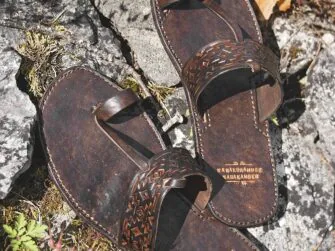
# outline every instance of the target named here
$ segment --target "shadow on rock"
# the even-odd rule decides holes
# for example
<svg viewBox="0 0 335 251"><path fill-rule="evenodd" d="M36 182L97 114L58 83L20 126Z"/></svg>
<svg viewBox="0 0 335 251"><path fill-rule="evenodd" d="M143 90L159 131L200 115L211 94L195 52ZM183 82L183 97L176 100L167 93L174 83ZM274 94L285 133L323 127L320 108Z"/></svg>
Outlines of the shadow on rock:
<svg viewBox="0 0 335 251"><path fill-rule="evenodd" d="M307 69L305 68L296 73L287 77L283 85L284 91L284 98L283 103L281 107L277 113L280 126L283 128L288 128L290 124L298 120L301 115L305 112L306 106L303 100L302 87L300 80L307 75L306 74Z"/></svg>
<svg viewBox="0 0 335 251"><path fill-rule="evenodd" d="M47 189L45 182L48 180L48 176L47 163L42 147L37 126L34 131L35 137L35 142L34 149L31 166L29 170L21 175L16 181L10 193L4 200L0 200L0 204L3 206L16 206L22 200L34 201L38 201L42 199Z"/></svg>

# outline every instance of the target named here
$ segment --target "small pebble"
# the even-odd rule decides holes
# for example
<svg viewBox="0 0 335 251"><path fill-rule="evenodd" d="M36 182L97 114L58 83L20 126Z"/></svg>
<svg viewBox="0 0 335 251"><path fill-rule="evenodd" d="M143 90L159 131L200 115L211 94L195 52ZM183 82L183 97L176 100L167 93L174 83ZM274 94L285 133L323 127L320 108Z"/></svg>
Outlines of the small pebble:
<svg viewBox="0 0 335 251"><path fill-rule="evenodd" d="M325 33L322 37L322 39L323 43L327 45L327 46L331 45L334 41L335 39L334 35L333 35L329 33Z"/></svg>

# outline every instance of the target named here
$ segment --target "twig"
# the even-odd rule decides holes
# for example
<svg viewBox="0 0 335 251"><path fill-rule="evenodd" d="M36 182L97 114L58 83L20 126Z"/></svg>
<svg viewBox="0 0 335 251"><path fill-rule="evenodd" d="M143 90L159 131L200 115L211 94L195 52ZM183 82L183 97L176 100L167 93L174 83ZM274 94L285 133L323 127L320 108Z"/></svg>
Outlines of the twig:
<svg viewBox="0 0 335 251"><path fill-rule="evenodd" d="M41 225L42 222L42 219L40 210L38 206L37 206L32 202L28 200L19 200L26 203L34 207L38 212L38 221Z"/></svg>
<svg viewBox="0 0 335 251"><path fill-rule="evenodd" d="M48 26L51 26L55 24L62 16L66 11L67 9L67 7L66 7L50 21L46 21L41 23Z"/></svg>
<svg viewBox="0 0 335 251"><path fill-rule="evenodd" d="M10 192L20 197L22 199L18 201L21 201L31 205L32 206L36 209L37 209L38 213L38 220L40 224L42 220L41 218L41 214L40 210L37 205L36 205L31 201L29 200L25 197L19 194L14 191L12 191Z"/></svg>
<svg viewBox="0 0 335 251"><path fill-rule="evenodd" d="M167 132L171 127L178 123L183 123L184 119L185 118L181 115L179 111L177 111L174 116L167 121L162 127L163 132Z"/></svg>
<svg viewBox="0 0 335 251"><path fill-rule="evenodd" d="M321 43L319 40L318 45L318 49L316 54L313 60L309 66L306 72L306 75L309 75L310 72L315 65L321 51L322 45L321 47Z"/></svg>
<svg viewBox="0 0 335 251"><path fill-rule="evenodd" d="M27 28L20 26L12 24L8 24L1 22L0 21L0 26L3 27L14 29L23 30L24 32Z"/></svg>

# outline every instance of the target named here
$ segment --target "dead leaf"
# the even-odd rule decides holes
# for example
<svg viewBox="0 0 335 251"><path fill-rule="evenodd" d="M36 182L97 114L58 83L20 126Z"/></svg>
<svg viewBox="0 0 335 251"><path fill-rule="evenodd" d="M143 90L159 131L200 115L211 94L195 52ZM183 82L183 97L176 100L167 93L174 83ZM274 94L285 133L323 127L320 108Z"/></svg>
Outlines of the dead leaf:
<svg viewBox="0 0 335 251"><path fill-rule="evenodd" d="M278 2L279 10L283 12L285 12L289 10L291 6L291 0L279 0Z"/></svg>
<svg viewBox="0 0 335 251"><path fill-rule="evenodd" d="M273 9L276 4L278 0L255 0L265 20L268 20L273 12Z"/></svg>
<svg viewBox="0 0 335 251"><path fill-rule="evenodd" d="M279 10L283 12L287 11L291 6L291 0L255 0L259 8L261 13L265 20L268 20L272 14L273 12L273 10L276 4L278 4Z"/></svg>

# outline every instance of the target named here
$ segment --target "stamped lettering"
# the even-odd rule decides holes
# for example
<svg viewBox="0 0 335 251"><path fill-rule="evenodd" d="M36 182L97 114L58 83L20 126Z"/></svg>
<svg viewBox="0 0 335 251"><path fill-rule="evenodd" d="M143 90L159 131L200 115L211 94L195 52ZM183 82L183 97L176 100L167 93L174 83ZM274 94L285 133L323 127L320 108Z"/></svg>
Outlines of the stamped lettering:
<svg viewBox="0 0 335 251"><path fill-rule="evenodd" d="M217 172L221 174L225 181L231 183L238 183L244 185L252 184L257 182L260 178L263 173L263 168L253 165L255 164L248 163L244 161L238 161L231 163L227 163L221 168L217 168Z"/></svg>

